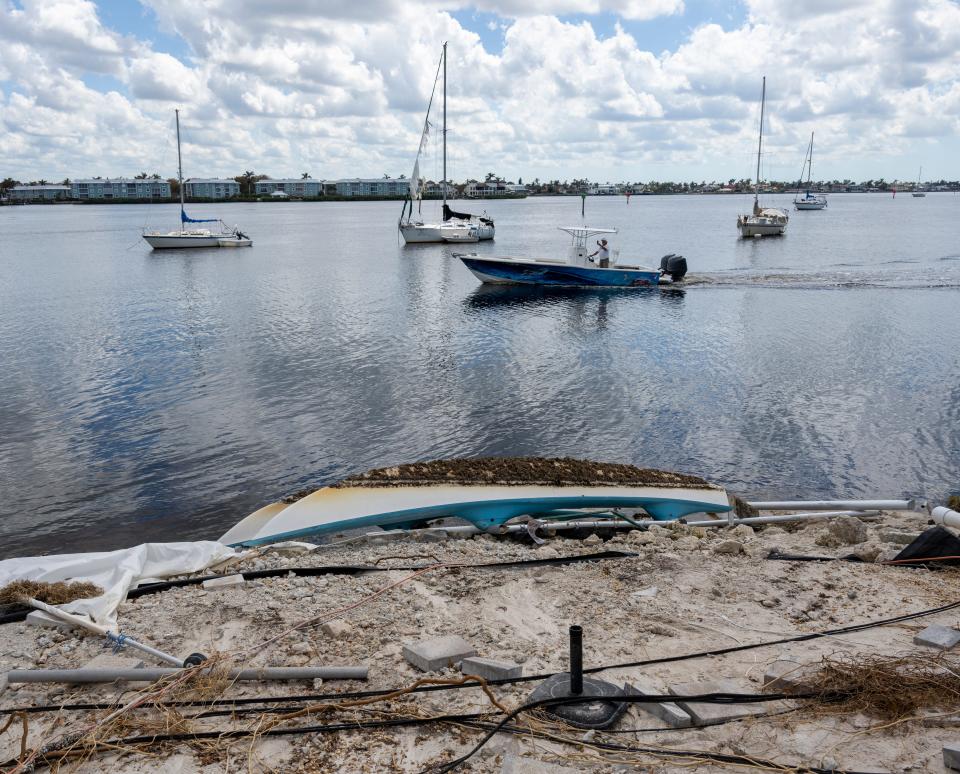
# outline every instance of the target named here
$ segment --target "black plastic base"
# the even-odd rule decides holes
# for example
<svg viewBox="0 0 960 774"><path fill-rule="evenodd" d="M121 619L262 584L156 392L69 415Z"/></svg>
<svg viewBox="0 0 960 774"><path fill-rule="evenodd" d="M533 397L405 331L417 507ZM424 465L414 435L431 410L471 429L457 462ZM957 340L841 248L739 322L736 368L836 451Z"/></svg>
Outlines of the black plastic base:
<svg viewBox="0 0 960 774"><path fill-rule="evenodd" d="M582 702L555 705L542 708L544 712L554 716L576 727L588 729L610 727L625 711L628 704L613 700L624 695L624 691L613 684L584 675L583 680ZM570 691L570 673L561 673L552 676L539 685L530 695L526 701L533 702L548 699L570 698L574 696Z"/></svg>

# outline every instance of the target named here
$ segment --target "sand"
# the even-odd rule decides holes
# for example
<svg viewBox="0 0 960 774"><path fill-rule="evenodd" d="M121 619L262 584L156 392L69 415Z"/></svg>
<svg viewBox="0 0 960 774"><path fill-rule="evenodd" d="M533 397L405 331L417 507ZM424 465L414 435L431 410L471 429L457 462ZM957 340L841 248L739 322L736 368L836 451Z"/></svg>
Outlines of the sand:
<svg viewBox="0 0 960 774"><path fill-rule="evenodd" d="M227 687L223 695L232 697L332 692L408 686L423 675L401 657L403 643L449 634L464 636L482 656L521 663L525 675L565 670L568 626L583 625L586 667L758 642L932 608L960 599L960 569L934 571L877 564L786 562L765 559L770 550L838 556L856 552L872 559L890 557L903 546L883 541L895 532L919 533L926 524L921 514L887 514L851 530L830 529L821 521L790 532L781 528L655 529L621 534L607 541L556 538L539 547L481 534L471 539L423 542L410 537L386 542L354 541L291 558L268 553L223 571L328 565L396 566L435 562L466 564L579 555L605 550L636 552L639 556L558 566L490 569L447 568L430 571L382 591L412 574L406 570L346 575L268 578L212 592L193 585L127 601L118 612L124 632L176 654L248 651L252 665L370 665L369 682L245 684ZM793 766L834 766L863 771L942 772L941 748L960 734L948 714L896 723L867 716L792 710L796 704L778 701L762 716L704 728L592 736L622 744L746 754ZM75 771L415 771L471 748L482 734L472 729L432 723L421 727L286 736L217 745L168 743L137 752L102 751ZM618 684L642 679L660 686L728 678L750 693L760 691L765 667L782 657L813 664L825 656L920 653L912 636L931 623L958 625L957 611L851 634L651 667L608 669L597 676ZM486 772L629 770L639 760L646 771L717 771L737 768L716 763L604 754L585 745L578 747L500 734L460 770ZM93 638L18 624L0 626L0 674L14 667L72 667L141 661L132 651L114 656ZM8 686L0 697L1 708L130 698L137 686ZM417 694L391 702L391 711L421 714L487 711L492 705L478 689ZM106 711L30 715L28 748L92 726ZM335 620L347 625L330 635L317 626L262 645L294 624L357 604ZM249 728L257 719L217 717L187 722L192 730ZM617 728L663 728L663 723L637 705L630 708ZM511 707L523 702L534 683L494 687L498 700ZM0 760L18 755L22 727L18 720L0 738ZM153 710L139 710L124 733L138 733L161 717ZM369 710L294 721L290 725L372 718ZM461 674L449 668L432 676L454 678ZM566 729L563 734L580 740L585 732Z"/></svg>

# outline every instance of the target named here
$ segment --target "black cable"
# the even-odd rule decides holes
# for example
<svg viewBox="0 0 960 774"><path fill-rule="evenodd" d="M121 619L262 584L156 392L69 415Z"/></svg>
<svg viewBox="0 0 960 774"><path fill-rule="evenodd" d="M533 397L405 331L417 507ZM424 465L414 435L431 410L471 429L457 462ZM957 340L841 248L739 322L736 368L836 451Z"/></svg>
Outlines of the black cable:
<svg viewBox="0 0 960 774"><path fill-rule="evenodd" d="M701 751L673 750L665 750L658 748L637 748L609 743L591 741L589 745L603 749L644 753L672 757L690 757L727 763L737 763L747 765L761 765L793 772L799 771L817 774L837 774L836 770L810 767L787 766L758 758ZM574 697L551 698L525 704L513 710L469 751L453 761L436 766L427 767L419 774L444 774L453 770L471 758L494 736L505 726L522 712L547 706L583 703L585 697ZM688 699L674 696L670 700L676 701L680 698L684 700L709 701L712 696L716 703L733 703L744 695L716 693ZM610 701L633 703L647 700L653 697L623 696ZM579 744L583 744L583 740L567 740L548 734L550 739ZM852 772L846 774L862 774Z"/></svg>
<svg viewBox="0 0 960 774"><path fill-rule="evenodd" d="M384 567L375 565L337 565L306 567L292 567L263 570L253 570L237 573L247 580L277 577L285 577L291 573L298 577L316 577L328 575L355 575L374 572L413 571L425 569L433 565L422 564ZM591 554L585 554L562 557L533 559L463 565L455 565L450 569L505 569L528 566L566 565L582 562L635 558L640 555L634 552L616 551L602 551ZM144 584L127 592L127 599L132 599L177 588L181 588L200 584L208 580L222 578L222 575L208 575ZM33 608L23 608L0 615L0 625L22 621Z"/></svg>
<svg viewBox="0 0 960 774"><path fill-rule="evenodd" d="M960 607L960 600L939 607L849 626L750 644L624 663L605 665L584 669L584 673L596 673L610 669L638 667L676 662L714 656L789 643L807 641L825 637L857 632L949 611ZM169 707L237 705L261 703L290 703L376 697L404 690L402 687L385 689L327 694L304 694L273 697L259 697L220 699L201 701L180 701L165 703ZM20 712L30 714L38 712L113 709L119 705L115 702L69 705L51 705L6 709L0 708L0 716ZM540 680L550 677L553 673L532 675L486 681L488 685L508 685ZM467 683L456 685L430 685L418 687L407 693L419 693L476 688L477 684Z"/></svg>
<svg viewBox="0 0 960 774"><path fill-rule="evenodd" d="M255 729L238 729L142 735L109 740L103 744L110 746L130 746L163 742L179 742L247 738L253 736L275 736L346 731L403 726L417 726L440 722L456 723L489 729L487 736L472 750L460 759L443 765L439 772L449 771L471 757L498 732L538 735L542 738L559 739L553 735L541 734L508 725L521 712L548 706L583 703L584 697L549 698L523 705L507 715L504 720L495 724L481 722L489 713L462 713L422 718L403 718L335 724L274 728L259 732ZM749 694L711 693L686 697L670 696L639 696L635 695L616 697L615 701L626 703L645 703L681 700L723 704L767 702L822 696L817 694L802 695L774 694L756 696ZM708 760L722 760L726 762L766 762L741 756L717 757L721 754L694 751L687 757L702 757ZM642 749L600 742L590 742L592 746L613 750L646 752ZM642 729L637 731L664 731L689 729ZM818 769L790 769L815 772L826 771ZM57 750L45 750L45 756ZM16 761L8 761L5 765L15 765ZM680 755L680 752L669 752L664 754ZM575 743L579 740L560 740Z"/></svg>

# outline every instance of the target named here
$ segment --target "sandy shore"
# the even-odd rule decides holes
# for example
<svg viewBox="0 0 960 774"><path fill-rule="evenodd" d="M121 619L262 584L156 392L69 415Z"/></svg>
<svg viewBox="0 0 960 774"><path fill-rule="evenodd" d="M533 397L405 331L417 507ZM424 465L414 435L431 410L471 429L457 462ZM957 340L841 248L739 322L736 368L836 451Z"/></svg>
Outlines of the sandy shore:
<svg viewBox="0 0 960 774"><path fill-rule="evenodd" d="M175 654L247 654L234 663L249 665L369 665L367 682L225 684L202 692L203 698L316 694L407 687L423 676L461 678L454 667L426 676L403 659L403 644L450 634L460 634L483 657L517 662L525 675L565 671L569 625L584 627L584 659L586 668L766 641L924 610L960 600L960 571L901 568L872 561L892 557L909 537L927 526L922 514L887 514L845 530L818 521L799 528L663 528L620 534L609 540L556 538L539 547L489 536L434 542L412 539L346 542L292 558L266 552L223 570L224 574L260 569L350 565L393 567L438 563L444 566L418 573L406 570L259 579L213 591L192 585L126 601L118 612L123 632ZM750 755L788 766L818 766L877 772L943 772L941 747L958 739L949 717L891 723L866 715L800 707L799 701L764 704L766 714L703 728L672 730L639 704L631 706L615 728L653 730L608 735L554 727L553 732L581 741L580 746L500 733L460 770L484 772L585 771L707 771L737 769L732 765L598 750L590 745L603 739L625 745ZM484 734L475 728L434 722L419 726L197 742L169 742L120 751L104 750L67 766L78 771L416 771L469 750ZM619 685L641 679L658 687L730 679L745 693L760 692L766 667L782 657L810 664L827 657L930 652L912 643L913 635L933 622L955 627L960 616L955 611L855 633L653 666L608 669L596 675ZM122 726L101 725L109 710L48 712L28 716L28 749L100 725L102 740L148 732L266 728L272 714L186 718L196 707L173 716L150 709L131 710ZM0 674L13 668L136 665L142 661L132 650L113 655L94 638L17 623L0 626ZM409 694L390 701L289 720L276 727L495 711L479 688ZM142 684L95 686L11 685L0 696L1 708L127 700L144 690ZM632 552L637 556L562 565L474 569L447 566L577 556L600 551ZM860 563L767 560L772 548L794 553L840 556L856 552L871 561ZM497 700L511 709L523 702L536 682L492 687ZM0 737L0 758L8 761L20 754L22 725L18 719ZM307 619L317 623L276 638Z"/></svg>

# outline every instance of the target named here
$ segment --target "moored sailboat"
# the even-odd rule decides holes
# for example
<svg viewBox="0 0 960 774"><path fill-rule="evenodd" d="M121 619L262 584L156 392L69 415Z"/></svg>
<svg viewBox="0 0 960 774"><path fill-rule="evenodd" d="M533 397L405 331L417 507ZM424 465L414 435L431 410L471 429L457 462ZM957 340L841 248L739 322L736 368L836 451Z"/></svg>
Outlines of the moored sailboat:
<svg viewBox="0 0 960 774"><path fill-rule="evenodd" d="M451 210L447 202L448 189L447 170L447 149L446 145L447 127L446 115L447 111L447 43L445 42L430 98L412 175L410 179L409 197L405 202L398 224L399 229L406 243L454 242L488 240L493 239L495 232L494 220L486 216L476 216ZM419 161L429 138L430 124L430 112L442 69L443 79L443 118L442 141L443 148L442 217L441 221L427 222L419 217L419 204L422 200L422 185L419 169ZM414 201L418 201L416 217L414 213Z"/></svg>
<svg viewBox="0 0 960 774"><path fill-rule="evenodd" d="M760 121L754 203L752 213L748 215L739 215L737 222L737 227L742 237L755 237L773 235L782 235L785 231L788 221L788 216L785 210L770 207L762 208L759 203L760 173L765 96L765 78L764 76L762 90Z"/></svg>
<svg viewBox="0 0 960 774"><path fill-rule="evenodd" d="M927 194L921 189L922 171L922 167L921 165L918 175L918 179L915 190L911 193L914 198L924 198Z"/></svg>
<svg viewBox="0 0 960 774"><path fill-rule="evenodd" d="M181 227L178 231L162 232L143 232L143 238L154 249L193 248L204 247L243 247L252 245L252 240L235 226L230 228L221 219L191 219L185 212L179 118L179 109L175 110L178 162L178 171ZM201 224L203 223L216 223L220 225L220 231L213 231L207 228L189 227L185 228L186 224Z"/></svg>
<svg viewBox="0 0 960 774"><path fill-rule="evenodd" d="M811 132L811 137L804 163L807 174L806 189L801 197L799 186L794 201L794 205L797 210L821 210L827 207L827 200L825 196L813 193L811 189L813 142L815 133ZM803 181L803 169L799 180Z"/></svg>

